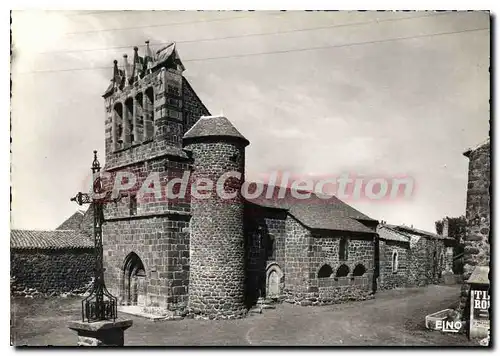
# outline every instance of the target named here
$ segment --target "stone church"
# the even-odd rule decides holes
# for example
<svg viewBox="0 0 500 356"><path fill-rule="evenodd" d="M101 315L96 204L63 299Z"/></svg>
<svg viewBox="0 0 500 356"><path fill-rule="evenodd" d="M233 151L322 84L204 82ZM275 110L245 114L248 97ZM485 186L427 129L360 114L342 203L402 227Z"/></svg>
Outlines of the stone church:
<svg viewBox="0 0 500 356"><path fill-rule="evenodd" d="M242 317L259 298L285 301L302 305L320 305L367 298L374 292L380 271L377 227L379 223L336 198L324 200L314 196L305 203L284 199L260 197L246 200L238 193L229 203L214 195L207 199L138 198L132 188L118 202L106 204L103 232L105 279L108 289L118 298L121 305L138 305L150 310L163 310L179 315L187 315L199 318L222 319ZM211 115L183 74L184 67L173 42L153 53L147 41L145 52L141 57L136 46L131 62L124 54L122 67L115 60L112 81L103 96L105 103L105 173L114 176L121 171L133 172L137 177L148 177L154 172L162 183L182 176L188 170L192 179L209 177L215 180L231 170L245 175L245 149L251 143L224 117ZM229 180L226 189L238 192L245 178ZM287 189L285 196L290 197L291 190ZM266 186L274 192L279 188Z"/></svg>
<svg viewBox="0 0 500 356"><path fill-rule="evenodd" d="M230 204L215 196L207 200L185 199L138 199L132 191L122 196L119 202L107 204L103 229L105 277L108 289L119 298L119 304L157 308L204 318L235 318L244 316L249 308L259 297L292 302L303 305L335 303L342 300L366 298L372 291L374 267L374 244L378 222L337 199L310 201L306 204L290 204L288 199L266 199L244 200L239 193ZM226 118L212 116L183 75L184 67L173 43L153 53L147 42L144 56L139 56L137 47L130 62L125 54L121 68L114 62L113 78L103 97L105 101L105 173L113 175L124 169L144 178L155 171L163 182L182 175L184 171L190 171L194 180L197 176L218 178L227 171L245 172L245 148L250 143ZM229 188L239 192L243 180L232 180Z"/></svg>

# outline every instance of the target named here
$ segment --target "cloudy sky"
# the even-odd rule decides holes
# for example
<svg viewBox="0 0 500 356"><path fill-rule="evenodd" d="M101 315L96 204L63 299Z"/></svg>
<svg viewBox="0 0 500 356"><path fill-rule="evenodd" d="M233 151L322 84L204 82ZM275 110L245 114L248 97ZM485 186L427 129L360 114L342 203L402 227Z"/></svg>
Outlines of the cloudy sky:
<svg viewBox="0 0 500 356"><path fill-rule="evenodd" d="M13 12L12 103L12 228L49 229L56 227L78 208L69 198L80 190L86 190L93 149L104 152L104 110L101 95L109 83L113 58L121 61L124 52L132 56L134 44L141 47L148 38L154 48L174 40L186 68L185 75L212 114L224 113L252 143L247 149L247 174L250 179L275 170L288 171L300 175L339 175L346 172L358 175L384 176L409 175L414 178L417 188L412 199L394 202L353 201L349 203L373 218L434 231L434 221L445 216L459 216L465 212L468 161L461 153L485 140L489 131L489 15L481 12L440 13L424 12L162 12L139 11L28 12Z"/></svg>

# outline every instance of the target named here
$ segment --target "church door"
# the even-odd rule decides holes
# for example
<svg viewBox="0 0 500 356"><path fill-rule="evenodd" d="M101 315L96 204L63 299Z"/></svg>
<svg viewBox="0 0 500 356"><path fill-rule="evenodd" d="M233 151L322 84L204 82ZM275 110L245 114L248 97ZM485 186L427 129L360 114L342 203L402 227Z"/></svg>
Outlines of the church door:
<svg viewBox="0 0 500 356"><path fill-rule="evenodd" d="M122 299L125 305L146 305L146 276L144 267L142 262L138 255L133 252L131 252L125 260L123 272L123 282Z"/></svg>
<svg viewBox="0 0 500 356"><path fill-rule="evenodd" d="M269 273L268 280L268 291L267 296L271 298L278 298L279 296L279 277L278 272L274 270Z"/></svg>
<svg viewBox="0 0 500 356"><path fill-rule="evenodd" d="M141 306L145 306L146 304L146 289L145 276L138 276L137 279L138 292L137 297L137 305Z"/></svg>

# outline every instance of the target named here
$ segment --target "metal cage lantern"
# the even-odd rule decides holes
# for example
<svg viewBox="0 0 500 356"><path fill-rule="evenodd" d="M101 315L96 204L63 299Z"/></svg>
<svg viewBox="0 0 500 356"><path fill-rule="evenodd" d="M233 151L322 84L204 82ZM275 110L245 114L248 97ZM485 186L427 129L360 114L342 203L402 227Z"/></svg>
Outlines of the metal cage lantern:
<svg viewBox="0 0 500 356"><path fill-rule="evenodd" d="M103 187L99 175L101 167L97 157L97 151L94 151L94 158L91 168L93 175L93 180L92 184L93 188L92 196L86 193L78 193L70 200L76 202L80 205L87 204L91 204L93 211L93 223L95 256L95 262L94 279L90 295L85 298L82 302L82 321L93 322L97 321L110 320L116 321L117 315L117 298L112 295L106 288L104 280L103 253L102 230L102 225L104 222L104 216L103 211L104 205L107 200L107 193L102 199Z"/></svg>

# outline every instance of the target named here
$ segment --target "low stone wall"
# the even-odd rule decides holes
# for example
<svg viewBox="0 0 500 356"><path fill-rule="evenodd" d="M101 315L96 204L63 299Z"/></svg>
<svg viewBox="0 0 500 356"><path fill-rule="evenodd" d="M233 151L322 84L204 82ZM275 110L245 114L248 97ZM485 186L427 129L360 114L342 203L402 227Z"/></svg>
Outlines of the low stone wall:
<svg viewBox="0 0 500 356"><path fill-rule="evenodd" d="M312 285L307 293L296 293L286 292L286 302L304 306L314 305L325 305L336 304L351 301L359 301L373 298L372 291L372 273L367 273L362 276L356 276L317 278L311 281Z"/></svg>
<svg viewBox="0 0 500 356"><path fill-rule="evenodd" d="M11 249L11 293L14 295L37 297L35 296L53 296L65 293L73 293L77 294L84 293L93 277L95 261L93 249L78 248L77 249L44 250L22 249Z"/></svg>
<svg viewBox="0 0 500 356"><path fill-rule="evenodd" d="M388 290L398 288L406 288L407 286L407 278L406 271L401 271L403 272L399 272L391 274L387 274L385 275L383 280L379 285L379 289L382 290Z"/></svg>

